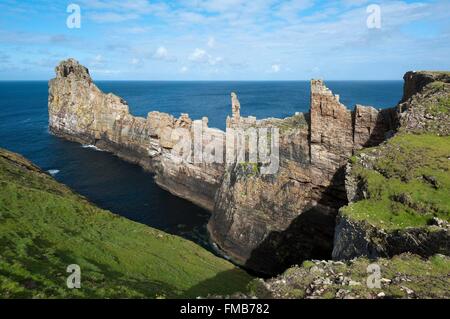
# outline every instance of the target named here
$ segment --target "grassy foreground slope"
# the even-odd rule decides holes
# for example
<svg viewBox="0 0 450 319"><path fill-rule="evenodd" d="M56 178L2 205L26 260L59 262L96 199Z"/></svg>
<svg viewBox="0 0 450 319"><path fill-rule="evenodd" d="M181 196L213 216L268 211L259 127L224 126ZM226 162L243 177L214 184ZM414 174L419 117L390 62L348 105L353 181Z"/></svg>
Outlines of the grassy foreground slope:
<svg viewBox="0 0 450 319"><path fill-rule="evenodd" d="M247 273L191 242L131 221L98 208L60 183L19 155L0 149L0 298L122 298L193 297L211 294L229 294L244 290L251 278ZM78 264L81 268L81 289L67 289L66 282L68 275L66 269L69 264Z"/></svg>

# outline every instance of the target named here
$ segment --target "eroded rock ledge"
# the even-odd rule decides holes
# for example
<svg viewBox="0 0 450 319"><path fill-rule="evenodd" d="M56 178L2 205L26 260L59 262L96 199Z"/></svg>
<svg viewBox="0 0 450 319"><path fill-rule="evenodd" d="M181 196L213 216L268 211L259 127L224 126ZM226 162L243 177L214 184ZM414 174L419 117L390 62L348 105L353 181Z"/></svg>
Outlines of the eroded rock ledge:
<svg viewBox="0 0 450 319"><path fill-rule="evenodd" d="M350 259L362 256L373 258L393 256L408 252L427 257L437 254L450 255L450 207L449 202L450 182L449 176L450 166L450 74L445 72L407 72L404 97L398 108L404 110L400 116L398 132L394 137L377 147L358 152L347 165L346 184L349 205L340 210L335 236L333 259Z"/></svg>
<svg viewBox="0 0 450 319"><path fill-rule="evenodd" d="M207 118L195 121L183 113L178 119L166 113L150 112L146 118L131 116L126 102L119 97L101 92L93 82L87 69L74 60L70 59L61 63L56 69L56 78L49 82L49 124L51 132L64 138L86 144L91 144L115 154L125 160L138 164L155 174L155 181L163 188L212 212L208 228L213 239L224 252L236 262L259 272L271 274L283 271L287 267L309 258L330 258L332 249L335 221L338 209L347 203L344 181L344 167L349 157L360 148L379 144L397 128L398 114L396 109L379 110L359 105L352 111L347 109L322 81L316 80L311 81L311 108L308 114L298 114L285 119L268 119L258 120L253 117L240 117L240 104L236 95L232 95L232 116L227 119L227 127L244 129L254 127L277 127L280 131L280 168L275 175L259 175L257 168L259 163L225 165L220 163L199 163L174 154L173 149L179 140L177 133L181 127L192 135L194 126L200 127L203 134L202 149L211 148L216 143L225 145L225 132L207 127Z"/></svg>
<svg viewBox="0 0 450 319"><path fill-rule="evenodd" d="M219 164L195 164L180 157L175 156L172 150L179 137L176 133L182 128L191 133L193 125L198 125L202 131L205 140L221 143L224 137L224 132L207 127L207 118L197 121L191 120L187 114L183 114L177 119L167 113L149 112L147 118L131 116L127 103L123 99L113 94L105 94L93 83L88 70L72 58L61 63L56 69L56 77L49 82L49 126L52 133L70 140L86 144L90 144L111 152L121 158L130 162L138 164L149 171L155 173L155 180L158 185L178 196L186 199L210 211L213 209L215 193L219 186L224 172L224 166Z"/></svg>
<svg viewBox="0 0 450 319"><path fill-rule="evenodd" d="M269 274L280 272L289 266L310 258L330 258L333 245L333 239L336 215L339 208L347 203L344 181L344 166L354 151L366 146L379 145L397 126L397 113L395 109L379 111L374 108L357 105L353 113L339 102L339 97L335 95L319 80L312 80L311 85L311 108L309 114L299 114L282 120L268 119L257 121L253 118L238 118L234 115L226 121L230 127L264 126L280 127L280 167L277 174L264 176L255 175L248 171L248 167L238 164L227 168L223 181L217 193L214 211L208 226L211 236L232 259L252 269Z"/></svg>

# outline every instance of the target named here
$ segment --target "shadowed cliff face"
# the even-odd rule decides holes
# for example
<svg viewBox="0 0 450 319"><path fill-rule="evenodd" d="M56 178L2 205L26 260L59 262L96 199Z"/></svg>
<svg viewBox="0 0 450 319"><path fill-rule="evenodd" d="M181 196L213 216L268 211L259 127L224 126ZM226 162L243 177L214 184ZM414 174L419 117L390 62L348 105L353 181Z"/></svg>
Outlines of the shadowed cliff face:
<svg viewBox="0 0 450 319"><path fill-rule="evenodd" d="M298 114L285 119L269 119L257 120L253 117L240 117L240 104L236 95L232 95L232 116L227 119L227 129L278 128L280 133L279 148L279 170L274 174L262 175L259 168L262 163L239 163L227 165L219 163L196 163L172 151L180 142L179 129L192 135L194 125L200 125L203 136L200 147L202 151L218 144L225 145L225 132L207 127L207 118L193 122L186 113L177 119L168 114L151 111L146 119L132 116L125 101L112 94L105 94L97 88L90 77L87 69L71 59L61 63L56 69L56 78L49 82L49 123L51 132L59 136L82 143L94 145L154 172L157 184L171 192L211 211L212 215L208 227L212 238L224 252L235 262L262 273L271 274L279 272L293 264L300 263L305 259L331 257L336 211L347 202L344 184L344 166L354 151L366 146L379 144L396 128L397 114L394 109L379 111L371 107L357 106L353 112L347 109L322 81L311 81L311 109L309 114ZM186 145L190 150L194 145Z"/></svg>
<svg viewBox="0 0 450 319"><path fill-rule="evenodd" d="M290 266L312 258L331 258L335 221L338 209L347 203L344 181L344 168L347 161L354 151L368 145L376 145L385 140L386 136L391 135L397 121L395 109L379 111L371 107L357 106L353 112L339 102L339 97L334 95L321 81L312 80L311 85L311 112L305 116L303 121L294 120L298 115L292 118L284 119L281 123L275 120L263 120L253 125L273 125L281 128L280 147L280 168L276 174L268 176L256 176L239 164L227 168L222 184L217 193L214 211L209 223L208 228L213 239L233 260L249 268L268 275L280 272ZM250 122L249 118L237 120L233 117L228 123L233 126L246 125Z"/></svg>
<svg viewBox="0 0 450 319"><path fill-rule="evenodd" d="M404 90L403 97L401 103L407 102L412 96L422 91L424 87L430 83L434 82L438 82L449 83L450 81L450 72L442 72L434 71L436 72L428 71L423 71L419 72L409 71L404 76Z"/></svg>
<svg viewBox="0 0 450 319"><path fill-rule="evenodd" d="M358 152L346 166L346 188L350 204L340 210L335 235L333 259L350 259L361 256L366 256L371 258L388 257L408 252L428 257L437 253L450 255L450 200L449 196L450 184L449 176L450 166L449 156L450 152L450 77L444 72L409 72L405 77L405 97L410 97L397 107L404 111L400 113L398 130L395 136L379 146Z"/></svg>

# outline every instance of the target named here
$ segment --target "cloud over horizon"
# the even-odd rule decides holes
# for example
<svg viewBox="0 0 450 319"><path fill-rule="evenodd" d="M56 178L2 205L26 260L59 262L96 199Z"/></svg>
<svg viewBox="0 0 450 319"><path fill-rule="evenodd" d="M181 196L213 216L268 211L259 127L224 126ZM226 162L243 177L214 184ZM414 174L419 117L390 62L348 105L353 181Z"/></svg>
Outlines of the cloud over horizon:
<svg viewBox="0 0 450 319"><path fill-rule="evenodd" d="M320 77L331 80L344 79L400 79L404 72L413 69L450 69L450 18L450 3L444 0L402 1L377 1L381 11L381 28L367 28L367 7L375 2L363 0L326 1L312 0L187 0L183 1L141 0L86 0L72 1L81 7L81 29L70 29L66 26L67 4L48 0L36 2L4 0L0 5L0 79L50 79L53 75L53 68L62 59L74 57L91 69L93 76L98 79L199 80L303 80Z"/></svg>

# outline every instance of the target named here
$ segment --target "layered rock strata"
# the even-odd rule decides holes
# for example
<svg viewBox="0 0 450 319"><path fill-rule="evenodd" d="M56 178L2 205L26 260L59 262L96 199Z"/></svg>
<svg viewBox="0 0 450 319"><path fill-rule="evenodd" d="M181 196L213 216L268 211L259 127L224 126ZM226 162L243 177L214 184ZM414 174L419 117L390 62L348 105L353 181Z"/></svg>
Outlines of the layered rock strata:
<svg viewBox="0 0 450 319"><path fill-rule="evenodd" d="M404 76L404 91L401 103L409 100L414 95L422 91L424 87L433 82L439 82L450 83L450 72L428 71L409 71Z"/></svg>
<svg viewBox="0 0 450 319"><path fill-rule="evenodd" d="M394 138L375 148L360 151L347 166L346 189L350 205L342 208L338 217L333 254L333 259L350 259L361 256L366 256L371 258L390 257L407 252L411 252L427 258L437 253L450 255L450 227L448 197L450 186L448 178L450 146L450 77L443 72L410 72L405 75L404 97L398 108L405 111L400 112L398 133Z"/></svg>
<svg viewBox="0 0 450 319"><path fill-rule="evenodd" d="M332 250L335 220L338 209L347 202L344 181L343 168L354 151L368 145L375 145L380 142L395 129L396 111L378 111L371 107L357 106L353 113L339 102L339 97L334 95L322 82L313 80L311 84L311 110L309 114L299 114L282 120L272 119L254 121L252 127L277 127L280 131L280 167L276 174L263 176L254 173L254 166L238 164L228 167L216 198L215 209L208 225L210 233L215 242L235 261L259 272L270 274L280 272L288 266L309 258L330 258ZM248 127L252 119L242 118L227 121L230 125Z"/></svg>
<svg viewBox="0 0 450 319"><path fill-rule="evenodd" d="M168 114L159 112L149 112L147 118L131 116L127 102L113 94L105 94L93 83L88 70L72 58L61 63L56 69L56 77L49 82L49 126L52 133L70 140L86 144L90 144L111 152L123 159L139 165L155 174L155 181L159 186L212 212L216 190L220 185L224 169L223 163L208 163L192 156L194 131L201 134L201 145L209 145L209 149L214 149L215 144L224 146L224 132L207 127L207 118L196 121L191 120L187 114L182 114L178 119Z"/></svg>
<svg viewBox="0 0 450 319"><path fill-rule="evenodd" d="M328 258L331 254L336 214L339 208L347 203L344 181L344 167L349 157L357 150L365 146L378 144L396 128L397 114L394 109L382 111L358 105L353 112L347 109L322 81L312 80L311 85L311 109L309 114L298 114L285 119L268 119L258 120L253 117L241 117L239 101L236 94L232 93L232 116L227 119L227 128L245 131L264 127L270 130L268 139L274 141L279 133L278 169L273 174L262 174L262 168L266 164L261 158L253 159L245 158L243 162L207 161L202 159L226 146L226 132L207 127L207 117L193 122L186 113L177 119L167 113L150 112L146 118L132 116L125 101L115 95L102 93L93 82L87 69L72 59L61 63L56 69L56 78L50 81L49 98L49 123L51 132L59 136L85 144L91 144L111 152L124 159L137 164L154 173L156 183L174 194L213 212L208 227L212 238L224 252L236 262L259 272L270 274L282 271L287 267L308 258ZM200 142L194 138L196 134L201 134ZM248 147L244 153L248 155Z"/></svg>

